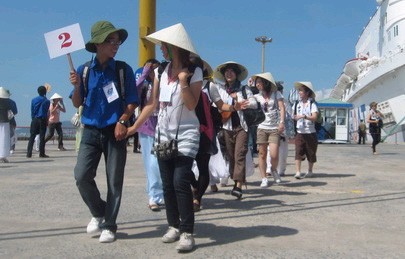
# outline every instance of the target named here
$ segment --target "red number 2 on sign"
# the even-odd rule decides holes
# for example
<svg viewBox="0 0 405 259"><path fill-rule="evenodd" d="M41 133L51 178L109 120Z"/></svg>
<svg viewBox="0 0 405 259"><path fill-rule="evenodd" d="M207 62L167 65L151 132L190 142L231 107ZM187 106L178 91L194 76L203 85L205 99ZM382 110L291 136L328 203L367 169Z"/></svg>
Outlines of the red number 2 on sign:
<svg viewBox="0 0 405 259"><path fill-rule="evenodd" d="M61 49L66 47L70 47L72 45L72 41L70 39L70 34L65 32L66 33L61 33L58 37L59 40L62 40Z"/></svg>

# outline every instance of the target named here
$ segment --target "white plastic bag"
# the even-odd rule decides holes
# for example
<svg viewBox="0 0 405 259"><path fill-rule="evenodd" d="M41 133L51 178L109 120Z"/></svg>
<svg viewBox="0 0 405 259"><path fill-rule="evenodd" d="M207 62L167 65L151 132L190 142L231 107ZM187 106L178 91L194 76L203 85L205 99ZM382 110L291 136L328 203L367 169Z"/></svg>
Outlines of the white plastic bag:
<svg viewBox="0 0 405 259"><path fill-rule="evenodd" d="M8 110L8 120L10 120L14 117L14 113L10 110Z"/></svg>
<svg viewBox="0 0 405 259"><path fill-rule="evenodd" d="M225 178L229 177L229 168L228 164L225 160L222 153L220 148L218 148L218 150L217 154L211 156L209 163L209 171L211 176L216 179ZM218 140L216 137L217 147L221 147Z"/></svg>
<svg viewBox="0 0 405 259"><path fill-rule="evenodd" d="M80 121L80 115L77 113L76 113L72 116L71 121L71 122L74 127L79 127L81 122Z"/></svg>
<svg viewBox="0 0 405 259"><path fill-rule="evenodd" d="M193 172L196 180L198 180L199 176L199 172L197 164L195 160L193 161L192 170Z"/></svg>

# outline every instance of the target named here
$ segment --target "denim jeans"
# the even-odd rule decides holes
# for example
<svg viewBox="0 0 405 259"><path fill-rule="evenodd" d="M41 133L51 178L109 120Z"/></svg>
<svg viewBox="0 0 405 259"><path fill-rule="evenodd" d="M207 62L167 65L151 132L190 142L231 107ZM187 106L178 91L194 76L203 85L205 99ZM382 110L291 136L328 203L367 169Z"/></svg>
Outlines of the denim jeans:
<svg viewBox="0 0 405 259"><path fill-rule="evenodd" d="M151 154L151 149L152 151L154 141L154 137L141 133L139 133L139 140L141 147L141 151L145 169L147 181L146 186L146 191L148 195L149 199L149 203L163 204L163 188L160 173L159 167L156 156L153 154Z"/></svg>
<svg viewBox="0 0 405 259"><path fill-rule="evenodd" d="M126 150L126 140L116 141L114 134L115 124L102 129L98 129L94 127L89 127L85 126L82 137L76 165L74 171L76 183L82 198L90 210L93 217L104 217L105 221L100 226L101 229L108 229L116 233L117 227L116 222L121 200L125 166L127 153ZM108 189L106 202L101 197L95 181L97 167L103 153L106 166L107 187Z"/></svg>
<svg viewBox="0 0 405 259"><path fill-rule="evenodd" d="M193 176L192 167L194 159L191 157L183 156L179 156L171 160L166 161L158 160L163 186L167 220L169 225L179 229L181 233L185 232L189 233L193 233L194 225L193 196L192 197L191 184Z"/></svg>

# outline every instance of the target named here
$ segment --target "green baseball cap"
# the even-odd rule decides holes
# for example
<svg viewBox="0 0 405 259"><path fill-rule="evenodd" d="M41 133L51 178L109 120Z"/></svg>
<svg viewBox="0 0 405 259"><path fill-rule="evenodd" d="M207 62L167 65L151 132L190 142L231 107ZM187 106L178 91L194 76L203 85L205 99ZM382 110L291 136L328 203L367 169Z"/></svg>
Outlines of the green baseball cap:
<svg viewBox="0 0 405 259"><path fill-rule="evenodd" d="M128 32L124 29L120 28L120 29L115 28L109 21L98 21L92 26L91 31L91 40L86 43L85 47L87 51L94 53L96 53L96 48L95 44L99 44L104 42L105 40L111 33L118 32L120 40L122 43L126 40L128 36Z"/></svg>

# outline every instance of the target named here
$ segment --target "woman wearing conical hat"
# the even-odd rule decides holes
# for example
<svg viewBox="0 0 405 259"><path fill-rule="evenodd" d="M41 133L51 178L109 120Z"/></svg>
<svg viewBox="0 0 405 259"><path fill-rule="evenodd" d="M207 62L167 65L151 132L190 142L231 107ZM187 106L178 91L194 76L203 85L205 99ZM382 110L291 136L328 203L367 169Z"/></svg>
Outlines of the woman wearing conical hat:
<svg viewBox="0 0 405 259"><path fill-rule="evenodd" d="M63 97L61 96L57 93L56 93L50 98L51 102L49 109L48 126L48 134L45 139L45 143L51 139L54 135L55 129L58 135L58 150L60 151L64 151L66 150L63 145L63 135L62 124L60 121L60 112L66 112L65 106L63 102Z"/></svg>
<svg viewBox="0 0 405 259"><path fill-rule="evenodd" d="M293 105L293 117L296 122L296 131L297 133L295 139L295 161L296 171L295 178L300 179L313 176L313 168L314 164L317 160L316 154L317 150L318 142L315 126L315 122L317 119L319 110L315 102L315 93L311 82L304 81L306 82L295 82L294 85L299 92L300 100ZM306 158L308 161L308 169L306 173L302 174L301 171L301 162Z"/></svg>
<svg viewBox="0 0 405 259"><path fill-rule="evenodd" d="M280 139L281 135L284 131L285 112L284 99L281 93L277 90L277 86L275 80L270 72L257 74L252 76L259 93L255 95L256 100L259 102L267 118L262 123L258 125L257 134L257 140L259 155L259 169L262 179L260 186L262 188L268 188L268 182L266 172L267 162L266 164L268 146L270 148L271 168L270 172L275 182L280 184L281 180L277 170L279 158L279 153Z"/></svg>
<svg viewBox="0 0 405 259"><path fill-rule="evenodd" d="M179 252L192 250L195 242L193 237L194 227L193 197L191 189L191 181L194 176L192 169L193 162L198 152L200 135L198 118L195 113L195 108L197 104L202 86L203 77L201 68L195 67L191 72L190 53L198 55L189 37L182 24L176 24L146 36L146 39L160 45L163 57L170 62L164 67L156 68L155 73L153 93L133 126L128 129L128 135L133 134L154 111L159 104L158 121L155 138L155 145L177 139L178 145L178 156L167 160L157 157L163 185L166 214L169 227L162 239L163 242L168 243L179 241L176 248Z"/></svg>
<svg viewBox="0 0 405 259"><path fill-rule="evenodd" d="M223 84L219 84L219 94L224 103L232 105L233 107L232 111L228 113L222 112L222 114L229 114L229 116L223 116L223 132L226 148L226 155L229 159L229 172L232 180L234 180L234 186L230 194L234 196L238 199L241 199L242 195L242 185L246 180L246 157L248 150L248 130L249 128L244 118L243 109L248 108L257 108L257 104L249 87L244 87L241 82L246 79L248 72L244 66L234 61L228 61L218 66L214 71L214 78L219 81L223 82ZM245 89L247 98L245 99L243 95L243 89Z"/></svg>

